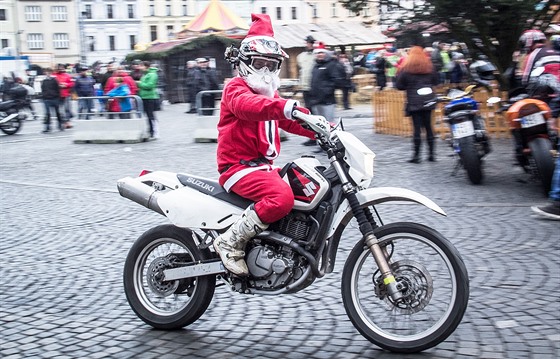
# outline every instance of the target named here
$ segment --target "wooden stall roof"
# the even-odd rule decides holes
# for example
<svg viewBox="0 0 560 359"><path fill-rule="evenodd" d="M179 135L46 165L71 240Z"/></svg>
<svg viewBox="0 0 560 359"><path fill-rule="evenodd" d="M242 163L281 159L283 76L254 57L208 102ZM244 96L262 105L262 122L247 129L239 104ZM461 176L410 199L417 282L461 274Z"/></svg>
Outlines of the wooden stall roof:
<svg viewBox="0 0 560 359"><path fill-rule="evenodd" d="M282 47L286 49L293 48L300 48L305 47L305 38L309 35L313 36L316 41L320 41L324 43L328 46L337 46L368 45L383 44L395 40L384 35L378 27L368 26L360 22L347 22L333 22L322 24L315 24L303 23L279 25L273 25L275 37Z"/></svg>

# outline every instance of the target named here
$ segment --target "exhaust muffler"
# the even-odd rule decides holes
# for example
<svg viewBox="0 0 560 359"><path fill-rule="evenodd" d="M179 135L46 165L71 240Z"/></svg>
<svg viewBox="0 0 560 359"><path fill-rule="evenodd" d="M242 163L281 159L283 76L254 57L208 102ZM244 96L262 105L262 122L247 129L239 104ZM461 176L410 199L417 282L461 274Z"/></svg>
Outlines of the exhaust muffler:
<svg viewBox="0 0 560 359"><path fill-rule="evenodd" d="M160 214L165 215L163 211L160 207L157 201L161 193L152 187L139 181L135 178L129 177L121 178L117 183L117 187L120 195L137 203Z"/></svg>

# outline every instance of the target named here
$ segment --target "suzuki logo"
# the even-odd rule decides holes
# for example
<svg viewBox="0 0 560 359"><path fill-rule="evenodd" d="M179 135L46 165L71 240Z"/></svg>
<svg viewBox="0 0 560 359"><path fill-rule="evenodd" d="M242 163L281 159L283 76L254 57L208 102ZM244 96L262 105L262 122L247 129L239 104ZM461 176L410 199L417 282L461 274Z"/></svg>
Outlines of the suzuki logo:
<svg viewBox="0 0 560 359"><path fill-rule="evenodd" d="M187 180L188 183L191 183L196 186L209 191L212 192L214 192L214 186L210 185L199 180L191 177L188 177Z"/></svg>
<svg viewBox="0 0 560 359"><path fill-rule="evenodd" d="M305 184L305 188L303 190L304 194L309 197L311 197L316 194L314 190L317 189L316 185L312 182L307 182L309 183Z"/></svg>

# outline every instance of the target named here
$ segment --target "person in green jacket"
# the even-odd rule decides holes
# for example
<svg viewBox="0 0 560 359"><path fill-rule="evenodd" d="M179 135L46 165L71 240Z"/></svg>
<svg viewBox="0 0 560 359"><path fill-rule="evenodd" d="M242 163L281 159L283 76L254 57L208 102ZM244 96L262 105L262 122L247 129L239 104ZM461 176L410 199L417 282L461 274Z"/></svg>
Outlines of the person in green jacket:
<svg viewBox="0 0 560 359"><path fill-rule="evenodd" d="M157 92L157 85L158 81L157 68L151 67L151 63L148 61L144 61L140 66L140 68L144 73L138 82L138 94L142 100L144 110L148 118L148 122L151 140L159 138L159 129L158 122L154 114L159 100L159 96Z"/></svg>

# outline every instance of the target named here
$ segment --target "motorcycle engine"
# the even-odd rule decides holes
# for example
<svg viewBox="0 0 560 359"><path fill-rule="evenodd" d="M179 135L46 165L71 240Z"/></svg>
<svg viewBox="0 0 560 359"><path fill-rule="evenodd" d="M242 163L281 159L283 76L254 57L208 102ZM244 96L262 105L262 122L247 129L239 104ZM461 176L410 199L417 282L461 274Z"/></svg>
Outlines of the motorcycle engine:
<svg viewBox="0 0 560 359"><path fill-rule="evenodd" d="M255 245L248 245L247 249L248 253L246 257L247 266L251 276L251 280L249 281L254 288L266 290L272 290L284 287L289 284L300 278L304 271L304 267L300 265L299 255L289 248L275 244L268 244L261 240L260 243L252 243Z"/></svg>

